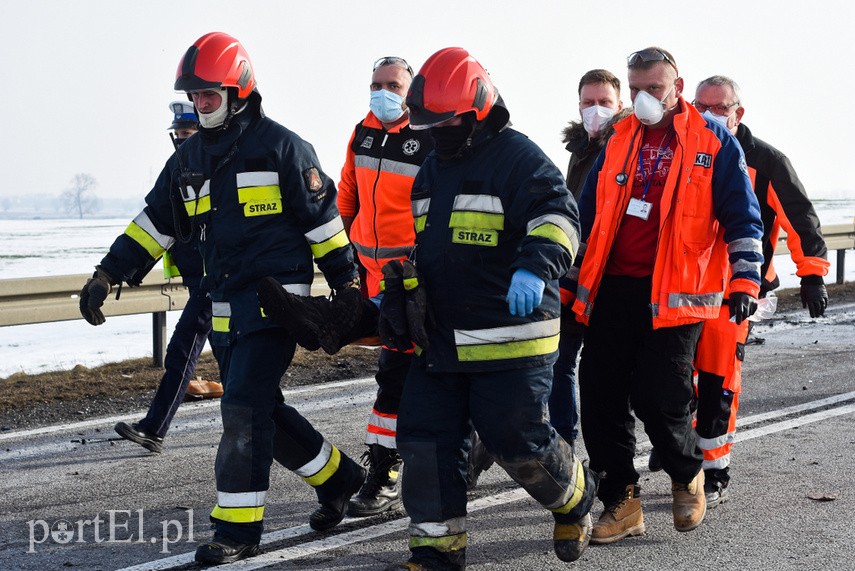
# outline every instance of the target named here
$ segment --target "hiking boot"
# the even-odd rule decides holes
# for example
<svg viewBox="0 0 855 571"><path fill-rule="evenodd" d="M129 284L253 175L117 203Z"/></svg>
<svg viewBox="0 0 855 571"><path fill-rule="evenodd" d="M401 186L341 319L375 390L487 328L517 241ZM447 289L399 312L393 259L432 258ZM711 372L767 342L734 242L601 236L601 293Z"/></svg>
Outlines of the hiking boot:
<svg viewBox="0 0 855 571"><path fill-rule="evenodd" d="M481 473L489 469L495 461L492 456L486 449L477 432L473 430L471 434L472 447L469 453L466 478L467 484L467 490L471 490L475 488Z"/></svg>
<svg viewBox="0 0 855 571"><path fill-rule="evenodd" d="M617 502L606 507L598 520L593 526L590 543L595 544L608 544L616 542L628 536L637 536L645 533L645 527L640 496L640 488L636 485L627 485L624 497Z"/></svg>
<svg viewBox="0 0 855 571"><path fill-rule="evenodd" d="M215 538L211 542L205 543L198 546L195 553L195 561L200 563L217 564L229 563L250 557L257 556L260 552L260 548L259 544L241 544L226 538Z"/></svg>
<svg viewBox="0 0 855 571"><path fill-rule="evenodd" d="M728 482L723 482L705 475L704 492L706 500L707 509L713 508L726 501L729 496L728 487Z"/></svg>
<svg viewBox="0 0 855 571"><path fill-rule="evenodd" d="M345 345L355 338L353 334L354 328L359 322L363 312L363 302L364 298L360 290L354 287L346 287L335 293L328 306L326 319L324 319L318 337L321 348L330 355L334 355ZM372 330L376 325L376 318L372 323Z"/></svg>
<svg viewBox="0 0 855 571"><path fill-rule="evenodd" d="M328 316L329 300L322 296L299 296L286 291L279 281L271 277L261 278L258 284L257 291L260 304L265 314L277 324L285 328L296 342L306 350L314 351L321 347L318 337L322 326Z"/></svg>
<svg viewBox="0 0 855 571"><path fill-rule="evenodd" d="M673 499L672 510L675 529L681 532L688 532L698 527L703 520L706 512L706 498L704 492L704 471L700 470L693 480L687 484L672 482L672 495Z"/></svg>
<svg viewBox="0 0 855 571"><path fill-rule="evenodd" d="M430 571L430 569L418 563L411 562L406 560L405 562L393 564L388 566L384 568L384 571Z"/></svg>
<svg viewBox="0 0 855 571"><path fill-rule="evenodd" d="M396 449L385 448L379 444L371 444L362 457L368 468L368 476L358 494L351 499L348 505L347 515L354 517L364 517L376 515L394 509L401 505L401 482L400 473L402 466L402 461Z"/></svg>
<svg viewBox="0 0 855 571"><path fill-rule="evenodd" d="M139 423L133 423L129 424L124 422L119 422L115 425L114 429L121 437L136 443L154 453L160 453L162 449L163 438L142 428Z"/></svg>
<svg viewBox="0 0 855 571"><path fill-rule="evenodd" d="M311 514L309 520L310 527L318 532L333 528L340 523L344 517L348 502L352 496L358 492L364 483L367 475L366 470L342 453L340 465L336 471L327 481L316 488L320 507Z"/></svg>
<svg viewBox="0 0 855 571"><path fill-rule="evenodd" d="M652 448L650 454L648 462L648 468L650 472L657 472L662 470L662 465L657 452L655 448Z"/></svg>
<svg viewBox="0 0 855 571"><path fill-rule="evenodd" d="M553 544L556 555L560 560L567 562L572 562L577 560L582 554L587 547L591 539L593 524L590 513L587 513L579 522L572 524L555 523L553 535Z"/></svg>

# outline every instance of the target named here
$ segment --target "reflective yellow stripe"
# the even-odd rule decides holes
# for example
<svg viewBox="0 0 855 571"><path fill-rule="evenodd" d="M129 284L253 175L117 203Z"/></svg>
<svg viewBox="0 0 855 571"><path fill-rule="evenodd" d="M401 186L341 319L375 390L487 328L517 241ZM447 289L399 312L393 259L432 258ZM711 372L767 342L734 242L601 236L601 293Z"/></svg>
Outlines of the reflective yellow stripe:
<svg viewBox="0 0 855 571"><path fill-rule="evenodd" d="M269 185L267 186L260 186L240 188L238 190L238 199L241 204L253 201L265 201L277 199L281 199L281 193L279 185Z"/></svg>
<svg viewBox="0 0 855 571"><path fill-rule="evenodd" d="M209 195L200 196L198 200L194 200L192 199L184 202L185 208L189 216L200 215L209 212L211 208L210 195Z"/></svg>
<svg viewBox="0 0 855 571"><path fill-rule="evenodd" d="M310 244L310 248L315 259L320 259L330 252L340 248L348 246L349 241L344 230L342 230L327 240L314 244Z"/></svg>
<svg viewBox="0 0 855 571"><path fill-rule="evenodd" d="M459 361L483 361L518 358L550 354L558 349L559 335L558 334L544 338L503 343L457 346L457 353Z"/></svg>
<svg viewBox="0 0 855 571"><path fill-rule="evenodd" d="M449 552L464 549L467 545L467 532L458 534L440 537L418 536L411 536L409 540L409 548L422 547L430 547L442 552Z"/></svg>
<svg viewBox="0 0 855 571"><path fill-rule="evenodd" d="M403 280L404 289L409 291L416 289L419 285L417 276L412 278L407 278Z"/></svg>
<svg viewBox="0 0 855 571"><path fill-rule="evenodd" d="M337 448L333 446L329 459L321 470L310 476L307 476L303 478L309 485L316 487L324 483L336 472L339 467L341 459L341 453Z"/></svg>
<svg viewBox="0 0 855 571"><path fill-rule="evenodd" d="M170 253L168 251L163 253L163 271L164 277L168 279L181 276L180 271L173 259Z"/></svg>
<svg viewBox="0 0 855 571"><path fill-rule="evenodd" d="M165 251L162 245L139 225L135 222L131 222L125 231L125 234L143 247L154 260L158 259Z"/></svg>
<svg viewBox="0 0 855 571"><path fill-rule="evenodd" d="M579 502L583 497L585 485L584 470L581 462L576 458L576 471L574 483L574 491L569 501L562 507L550 510L556 513L565 514L569 513Z"/></svg>
<svg viewBox="0 0 855 571"><path fill-rule="evenodd" d="M463 228L493 230L503 230L504 226L504 214L492 214L480 212L462 211L455 211L451 213L449 224L449 228Z"/></svg>
<svg viewBox="0 0 855 571"><path fill-rule="evenodd" d="M264 512L264 506L252 507L244 507L226 508L216 505L211 512L211 517L215 518L219 520L234 523L250 523L262 521Z"/></svg>
<svg viewBox="0 0 855 571"><path fill-rule="evenodd" d="M551 223L547 223L533 228L529 233L529 235L542 237L553 241L565 247L574 259L576 254L570 238L561 228Z"/></svg>
<svg viewBox="0 0 855 571"><path fill-rule="evenodd" d="M212 319L212 325L213 331L226 333L230 331L230 317L221 317L213 316Z"/></svg>
<svg viewBox="0 0 855 571"><path fill-rule="evenodd" d="M414 218L414 224L416 233L423 231L426 225L426 221L427 215L425 215Z"/></svg>

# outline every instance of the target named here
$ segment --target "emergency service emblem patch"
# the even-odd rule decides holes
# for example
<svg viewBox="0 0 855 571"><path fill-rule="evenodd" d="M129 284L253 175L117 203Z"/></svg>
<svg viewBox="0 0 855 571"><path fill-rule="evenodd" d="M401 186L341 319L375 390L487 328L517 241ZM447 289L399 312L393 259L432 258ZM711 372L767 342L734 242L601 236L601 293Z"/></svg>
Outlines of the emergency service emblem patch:
<svg viewBox="0 0 855 571"><path fill-rule="evenodd" d="M405 155L410 156L414 155L419 150L420 146L420 142L415 139L409 139L403 143L402 149Z"/></svg>
<svg viewBox="0 0 855 571"><path fill-rule="evenodd" d="M304 171L303 175L307 186L308 190L312 192L316 192L320 190L323 186L323 184L318 170L315 166Z"/></svg>
<svg viewBox="0 0 855 571"><path fill-rule="evenodd" d="M696 154L695 165L697 166L701 166L705 168L710 168L712 165L712 158L711 154L703 153L700 152Z"/></svg>
<svg viewBox="0 0 855 571"><path fill-rule="evenodd" d="M360 147L364 148L369 149L372 147L373 143L373 137L371 136L366 136L363 140L360 146Z"/></svg>
<svg viewBox="0 0 855 571"><path fill-rule="evenodd" d="M745 157L741 155L739 162L739 167L740 169L745 175L750 177Z"/></svg>

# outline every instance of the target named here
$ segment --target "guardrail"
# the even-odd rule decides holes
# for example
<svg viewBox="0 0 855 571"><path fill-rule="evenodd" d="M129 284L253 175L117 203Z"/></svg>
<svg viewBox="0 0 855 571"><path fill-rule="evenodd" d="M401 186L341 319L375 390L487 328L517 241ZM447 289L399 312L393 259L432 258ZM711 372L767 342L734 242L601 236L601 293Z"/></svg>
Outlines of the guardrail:
<svg viewBox="0 0 855 571"><path fill-rule="evenodd" d="M79 309L79 292L91 274L83 274L0 280L0 327L82 319ZM131 288L124 285L119 301L115 300L115 288L105 301L102 311L106 317L151 313L153 332L153 363L157 366L162 366L167 342L166 321L166 312L183 309L189 297L187 290L180 278L171 280L160 277L156 270L145 278L140 286ZM316 272L312 291L313 295L324 295L330 292L322 275Z"/></svg>
<svg viewBox="0 0 855 571"><path fill-rule="evenodd" d="M80 319L78 293L90 275L86 274L0 280L0 327ZM123 287L120 300L116 302L115 295L109 295L102 309L106 317L114 316L151 313L153 326L153 363L162 367L166 344L166 312L183 309L189 295L179 279L170 281L150 273L138 288ZM836 283L844 283L845 270L844 266L846 250L855 248L855 224L826 225L822 229L829 251L837 251ZM323 276L316 270L312 295L326 295L329 291ZM787 254L786 236L781 236L775 251L775 255Z"/></svg>

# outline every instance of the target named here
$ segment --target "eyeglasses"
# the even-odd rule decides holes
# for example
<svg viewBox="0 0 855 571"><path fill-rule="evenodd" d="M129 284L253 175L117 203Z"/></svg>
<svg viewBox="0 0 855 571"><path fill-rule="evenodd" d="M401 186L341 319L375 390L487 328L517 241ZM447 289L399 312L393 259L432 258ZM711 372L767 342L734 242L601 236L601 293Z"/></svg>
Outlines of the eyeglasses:
<svg viewBox="0 0 855 571"><path fill-rule="evenodd" d="M692 104L698 111L702 113L708 110L712 111L714 114L722 116L726 115L729 109L735 106L739 105L739 102L735 102L727 105L723 104L709 105L705 105L693 100Z"/></svg>
<svg viewBox="0 0 855 571"><path fill-rule="evenodd" d="M386 56L375 61L373 67L373 71L375 71L380 67L388 65L397 65L406 69L412 78L415 75L410 65L402 58L394 56Z"/></svg>
<svg viewBox="0 0 855 571"><path fill-rule="evenodd" d="M677 72L677 66L666 53L658 49L646 49L630 54L627 58L627 63L628 67L632 67L641 62L647 62L664 61L670 64Z"/></svg>

